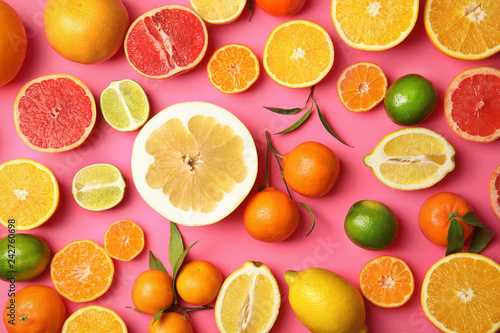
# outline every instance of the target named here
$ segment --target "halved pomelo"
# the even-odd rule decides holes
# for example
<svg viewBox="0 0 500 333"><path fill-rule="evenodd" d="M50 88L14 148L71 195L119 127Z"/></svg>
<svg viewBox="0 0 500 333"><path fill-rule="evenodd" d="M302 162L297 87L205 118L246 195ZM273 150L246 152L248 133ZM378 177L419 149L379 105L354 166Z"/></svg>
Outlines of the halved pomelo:
<svg viewBox="0 0 500 333"><path fill-rule="evenodd" d="M445 94L444 105L446 118L453 131L461 137L470 141L481 142L490 142L500 138L500 69L484 66L468 69L458 74L451 82Z"/></svg>
<svg viewBox="0 0 500 333"><path fill-rule="evenodd" d="M196 66L205 55L208 43L207 29L202 18L191 9L180 5L165 5L149 11L145 13L135 20L130 27L125 38L124 46L127 59L133 69L142 75L150 78L161 79L173 76L189 70Z"/></svg>
<svg viewBox="0 0 500 333"><path fill-rule="evenodd" d="M28 146L38 151L45 152L58 152L70 150L82 144L88 136L94 126L96 118L96 107L94 97L85 84L73 76L65 74L53 74L37 78L25 84L18 94L14 104L14 120L17 133Z"/></svg>
<svg viewBox="0 0 500 333"><path fill-rule="evenodd" d="M159 213L173 222L185 225L204 225L214 223L222 219L232 212L246 197L254 184L257 173L257 152L252 136L240 120L230 112L216 105L204 102L185 102L170 106L149 120L141 130L135 140L132 153L132 174L134 182L140 194L149 205Z"/></svg>

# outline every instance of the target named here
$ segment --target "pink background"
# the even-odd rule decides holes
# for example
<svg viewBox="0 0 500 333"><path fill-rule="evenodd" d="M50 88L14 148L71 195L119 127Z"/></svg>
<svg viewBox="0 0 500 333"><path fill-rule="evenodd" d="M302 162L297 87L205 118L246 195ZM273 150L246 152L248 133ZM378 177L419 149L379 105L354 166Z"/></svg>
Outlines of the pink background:
<svg viewBox="0 0 500 333"><path fill-rule="evenodd" d="M339 179L333 190L323 198L311 199L294 194L294 198L310 205L317 217L316 229L306 238L310 225L308 213L301 208L301 222L295 233L283 243L268 244L254 240L245 232L242 221L244 203L227 218L213 225L201 227L179 227L186 246L200 240L189 253L187 260L207 259L218 266L225 278L248 260L261 261L269 266L278 281L282 296L282 304L273 332L307 332L294 315L288 301L288 290L282 274L289 269L301 270L312 266L323 267L339 273L356 286L358 275L363 265L371 259L384 254L397 256L406 261L413 271L416 283L414 295L406 305L396 309L383 309L366 302L369 332L438 332L425 317L420 304L421 285L426 272L433 263L444 256L445 249L434 245L425 239L417 225L418 212L423 201L435 193L449 191L462 195L471 203L480 219L497 233L484 254L500 262L500 223L490 207L488 185L490 174L500 162L499 155L500 141L487 144L469 142L456 135L446 123L443 108L443 95L452 78L462 70L479 65L500 66L498 54L485 60L469 62L450 58L435 48L426 35L423 23L423 4L415 29L404 42L392 49L378 52L360 51L349 47L338 36L330 15L330 0L310 0L298 14L290 18L271 17L256 7L251 22L247 8L237 21L229 25L215 26L208 24L209 44L206 56L198 66L187 74L164 80L147 79L136 73L128 64L122 48L112 59L100 64L86 65L70 62L51 49L44 35L42 23L44 0L17 1L6 0L21 16L27 30L28 48L26 60L16 79L0 89L0 108L2 115L0 126L0 162L21 158L34 159L52 170L60 183L61 203L52 218L44 225L28 232L45 239L54 254L71 241L86 238L103 244L103 236L110 223L127 217L143 227L146 237L146 248L137 258L129 262L115 262L116 273L110 291L95 301L80 305L65 300L68 315L88 304L102 305L114 310L125 320L130 332L145 332L151 317L126 308L132 305L130 294L133 282L137 275L148 268L148 253L151 249L171 271L168 261L169 222L146 204L136 190L131 177L130 162L131 149L137 132L120 133L106 124L99 110L96 126L84 144L71 151L53 154L37 152L23 143L16 133L12 115L12 107L18 91L27 81L46 74L63 73L74 75L88 85L98 102L101 91L113 80L128 78L135 80L143 86L150 100L152 116L173 103L198 100L215 103L231 111L248 127L256 142L260 160L258 177L252 193L264 182L265 131L276 132L289 126L300 116L278 115L264 109L263 105L289 108L302 106L310 92L308 88L295 90L283 87L271 80L262 67L259 79L247 92L226 96L210 85L205 68L209 57L217 48L230 43L242 43L252 48L261 61L266 40L273 28L289 19L305 19L320 24L331 35L335 48L335 63L330 73L317 85L314 96L332 127L352 148L342 145L324 130L315 112L299 130L271 138L278 152L284 154L300 143L310 140L322 142L333 149L340 159L341 167ZM357 61L372 61L381 66L391 83L404 74L418 73L433 81L439 93L438 106L431 116L419 125L436 131L444 136L456 149L456 168L439 183L429 189L407 192L390 189L378 181L362 160L386 134L401 128L390 121L380 105L370 112L356 114L348 111L340 104L336 91L336 80L345 67ZM388 250L377 252L362 249L353 244L344 234L343 223L348 209L355 201L372 198L390 206L398 217L400 226L397 239ZM127 186L124 200L116 207L104 212L89 212L77 205L71 195L71 180L80 167L99 162L112 163L123 172ZM213 310L192 313L192 322L196 332L217 332ZM144 12L169 2L149 0L124 0L132 21ZM33 281L17 284L18 290L29 284L53 285L48 271ZM277 166L274 160L271 165L271 184L283 191ZM0 282L0 303L4 304L7 298L8 283ZM175 0L177 4L190 6L188 0ZM6 228L1 228L0 237L6 235Z"/></svg>

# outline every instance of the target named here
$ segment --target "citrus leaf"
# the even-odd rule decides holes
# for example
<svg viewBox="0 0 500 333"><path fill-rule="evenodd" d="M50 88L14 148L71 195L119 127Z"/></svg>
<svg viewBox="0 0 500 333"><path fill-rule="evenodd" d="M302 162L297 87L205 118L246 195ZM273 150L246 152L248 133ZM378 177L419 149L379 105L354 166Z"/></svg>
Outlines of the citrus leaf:
<svg viewBox="0 0 500 333"><path fill-rule="evenodd" d="M488 228L475 228L473 236L468 251L470 253L478 253L484 249L490 241L494 235L494 231L492 229Z"/></svg>
<svg viewBox="0 0 500 333"><path fill-rule="evenodd" d="M351 148L353 147L343 141L333 130L329 125L328 123L321 112L318 105L314 99L313 100L313 101L316 106L320 120L324 127L332 136L345 145L351 147Z"/></svg>
<svg viewBox="0 0 500 333"><path fill-rule="evenodd" d="M461 252L464 244L464 239L462 226L460 224L455 218L452 218L449 226L447 238L448 242L446 253L446 255Z"/></svg>
<svg viewBox="0 0 500 333"><path fill-rule="evenodd" d="M286 109L273 107L269 107L263 106L268 110L279 114L290 115L296 114L303 110L303 108L298 108Z"/></svg>
<svg viewBox="0 0 500 333"><path fill-rule="evenodd" d="M167 270L161 261L155 257L152 251L150 249L149 256L149 267L150 269L159 270L164 272L168 274L168 272Z"/></svg>
<svg viewBox="0 0 500 333"><path fill-rule="evenodd" d="M313 213L311 208L306 204L301 202L296 201L296 203L297 203L303 206L309 213L312 219L312 224L310 229L306 235L306 237L312 232L315 226L315 217L314 213Z"/></svg>
<svg viewBox="0 0 500 333"><path fill-rule="evenodd" d="M251 21L253 14L253 0L247 0L246 3L249 9L250 13L249 22Z"/></svg>
<svg viewBox="0 0 500 333"><path fill-rule="evenodd" d="M459 219L471 225L482 228L487 228L477 217L473 211L470 211L465 214L465 215L461 217L457 217L457 219Z"/></svg>
<svg viewBox="0 0 500 333"><path fill-rule="evenodd" d="M184 247L182 237L175 223L171 221L170 222L170 230L169 249L168 253L169 261L171 265L172 269L173 269L175 264L178 260L178 259L184 250Z"/></svg>
<svg viewBox="0 0 500 333"><path fill-rule="evenodd" d="M163 310L156 312L153 316L153 320L151 325L153 324L158 320L159 320L164 311L165 310Z"/></svg>
<svg viewBox="0 0 500 333"><path fill-rule="evenodd" d="M282 134L290 132L296 129L297 128L307 120L312 111L312 105L311 107L302 117L289 127L275 134Z"/></svg>
<svg viewBox="0 0 500 333"><path fill-rule="evenodd" d="M176 278L179 271L183 263L184 259L188 252L198 241L197 241L191 245L181 253L177 260L172 267L173 271L173 276L174 286L175 284Z"/></svg>

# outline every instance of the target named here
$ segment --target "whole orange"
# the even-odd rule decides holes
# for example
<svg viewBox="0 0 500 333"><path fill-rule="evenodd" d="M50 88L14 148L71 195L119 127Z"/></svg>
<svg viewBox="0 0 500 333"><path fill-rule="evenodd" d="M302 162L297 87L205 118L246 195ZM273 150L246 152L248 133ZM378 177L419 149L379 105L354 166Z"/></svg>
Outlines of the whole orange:
<svg viewBox="0 0 500 333"><path fill-rule="evenodd" d="M442 192L432 196L425 201L421 207L418 219L420 228L425 237L434 244L441 246L446 247L448 243L447 237L451 218L455 216L460 218L473 209L469 203L462 197L454 193L446 192ZM465 240L469 238L473 232L474 227L457 218L462 227Z"/></svg>
<svg viewBox="0 0 500 333"><path fill-rule="evenodd" d="M334 185L338 177L339 171L339 161L337 156L329 147L317 142L309 141L298 145L283 157L283 169L284 179L293 190L302 195L308 197L319 197L324 195L330 191Z"/></svg>
<svg viewBox="0 0 500 333"><path fill-rule="evenodd" d="M24 26L21 19L14 9L5 2L0 0L0 67L0 87L3 86L12 80L17 74L22 66L25 58L27 46L27 40Z"/></svg>
<svg viewBox="0 0 500 333"><path fill-rule="evenodd" d="M58 53L69 60L80 63L91 64L102 62L112 57L119 49L123 43L129 24L129 15L121 0L48 0L44 8L43 19L43 24L46 37L52 48Z"/></svg>
<svg viewBox="0 0 500 333"><path fill-rule="evenodd" d="M182 299L187 302L194 305L205 305L213 301L217 296L223 281L222 275L217 267L208 261L199 260L187 263L182 266L177 276L176 283L177 292Z"/></svg>
<svg viewBox="0 0 500 333"><path fill-rule="evenodd" d="M132 300L134 305L140 312L148 314L154 314L168 307L172 304L174 298L173 289L173 282L171 277L165 272L158 270L147 270L139 275L134 282L132 289Z"/></svg>
<svg viewBox="0 0 500 333"><path fill-rule="evenodd" d="M53 289L49 287L40 285L30 285L19 290L7 300L3 313L3 321L8 333L59 333L64 323L66 314L65 304L57 292Z"/></svg>
<svg viewBox="0 0 500 333"><path fill-rule="evenodd" d="M298 225L299 219L299 213L296 203L288 196L284 193L279 191L272 187L268 187L263 190L253 195L248 201L245 208L243 218L245 228L249 235L258 240L266 242L277 242L285 240L294 232Z"/></svg>
<svg viewBox="0 0 500 333"><path fill-rule="evenodd" d="M274 16L290 16L295 14L302 8L306 1L307 0L256 0L256 5L267 13Z"/></svg>
<svg viewBox="0 0 500 333"><path fill-rule="evenodd" d="M193 333L193 329L191 324L188 319L184 316L176 312L164 312L161 316L157 321L153 323L154 319L150 322L147 333Z"/></svg>

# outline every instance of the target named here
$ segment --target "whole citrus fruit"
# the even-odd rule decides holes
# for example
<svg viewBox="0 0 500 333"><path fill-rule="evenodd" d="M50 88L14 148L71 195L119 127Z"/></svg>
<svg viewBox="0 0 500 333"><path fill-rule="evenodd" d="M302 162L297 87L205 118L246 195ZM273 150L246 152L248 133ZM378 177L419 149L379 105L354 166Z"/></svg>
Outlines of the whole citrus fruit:
<svg viewBox="0 0 500 333"><path fill-rule="evenodd" d="M3 321L8 333L30 333L34 332L53 333L59 333L63 325L65 319L66 311L64 303L58 293L50 287L38 285L30 285L18 291L8 299L3 312Z"/></svg>
<svg viewBox="0 0 500 333"><path fill-rule="evenodd" d="M384 108L389 118L395 123L399 125L408 126L414 125L422 121L430 115L436 106L438 98L437 92L432 82L420 75L416 74L409 74L401 77L392 84L387 91L384 100Z"/></svg>
<svg viewBox="0 0 500 333"><path fill-rule="evenodd" d="M179 313L175 312L164 312L158 320L154 322L154 319L152 319L148 327L147 333L192 333L193 329L191 324L187 318Z"/></svg>
<svg viewBox="0 0 500 333"><path fill-rule="evenodd" d="M296 203L288 196L284 193L279 191L272 187L269 187L251 196L245 208L243 219L245 228L249 235L258 240L266 242L277 242L285 240L294 232L298 225L299 219L299 213Z"/></svg>
<svg viewBox="0 0 500 333"><path fill-rule="evenodd" d="M17 74L22 66L26 55L27 41L25 30L21 19L14 9L5 2L0 0L0 31L2 32L0 35L0 87L3 86L12 80Z"/></svg>
<svg viewBox="0 0 500 333"><path fill-rule="evenodd" d="M257 6L267 13L274 16L290 16L296 14L302 8L306 1L304 0L256 0Z"/></svg>
<svg viewBox="0 0 500 333"><path fill-rule="evenodd" d="M398 222L396 217L392 210L386 205L380 202L373 200L362 200L353 204L346 215L344 226L346 234L350 240L360 247L371 250L383 250L390 246L396 237L398 228Z"/></svg>
<svg viewBox="0 0 500 333"><path fill-rule="evenodd" d="M448 243L448 230L452 218L456 218L462 227L463 231L464 240L468 239L472 234L474 230L473 226L462 221L460 218L469 212L473 211L472 206L462 197L454 193L446 192L442 192L434 195L427 199L421 206L418 218L420 229L426 238L433 243L440 246L446 247Z"/></svg>
<svg viewBox="0 0 500 333"><path fill-rule="evenodd" d="M319 197L324 195L330 191L334 185L338 177L339 171L339 161L335 153L328 147L320 143L311 141L300 144L283 157L283 172L284 178L287 183L293 190L302 195L308 197Z"/></svg>
<svg viewBox="0 0 500 333"><path fill-rule="evenodd" d="M0 240L0 279L6 281L10 281L13 275L16 282L27 281L35 278L45 271L49 264L51 254L48 245L41 239L33 235L16 233L18 234L10 234ZM17 273L10 273L14 271Z"/></svg>
<svg viewBox="0 0 500 333"><path fill-rule="evenodd" d="M366 313L363 298L356 288L345 279L339 275L331 271L321 268L308 268L302 271L296 271L290 270L285 272L284 278L289 288L289 302L295 314L305 327L312 332L333 333L363 333L367 332L367 328L365 324Z"/></svg>
<svg viewBox="0 0 500 333"><path fill-rule="evenodd" d="M91 64L102 62L112 57L120 48L124 40L129 24L129 15L121 0L48 0L44 8L43 19L43 24L46 37L52 48L58 53L69 60L80 63Z"/></svg>
<svg viewBox="0 0 500 333"><path fill-rule="evenodd" d="M187 263L182 266L177 276L176 283L177 292L182 299L187 302L194 305L205 305L213 301L217 296L223 281L222 276L218 268L210 262L200 260Z"/></svg>
<svg viewBox="0 0 500 333"><path fill-rule="evenodd" d="M148 314L154 314L168 307L172 304L174 298L173 289L173 282L170 276L165 272L158 270L147 270L140 274L135 281L132 288L132 300L134 305L140 312Z"/></svg>

